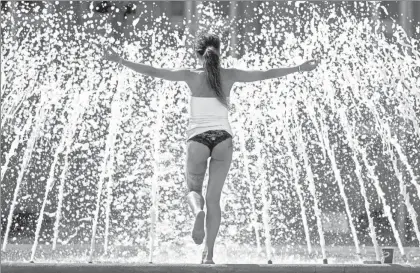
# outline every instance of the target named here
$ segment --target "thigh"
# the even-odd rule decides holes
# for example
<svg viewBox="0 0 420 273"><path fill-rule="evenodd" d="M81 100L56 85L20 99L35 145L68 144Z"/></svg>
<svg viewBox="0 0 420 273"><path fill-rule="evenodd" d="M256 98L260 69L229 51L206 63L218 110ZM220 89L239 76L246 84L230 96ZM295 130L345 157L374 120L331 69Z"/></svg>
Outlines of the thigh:
<svg viewBox="0 0 420 273"><path fill-rule="evenodd" d="M206 199L207 203L219 203L220 199L221 192L231 164L233 151L233 147L232 138L228 138L215 146L212 152L211 157L209 169L209 181L207 189Z"/></svg>
<svg viewBox="0 0 420 273"><path fill-rule="evenodd" d="M190 191L197 191L201 192L203 184L204 177L207 169L207 159L209 158L210 154L209 148L203 144L193 141L188 141L187 144L186 170L186 177L188 189Z"/></svg>

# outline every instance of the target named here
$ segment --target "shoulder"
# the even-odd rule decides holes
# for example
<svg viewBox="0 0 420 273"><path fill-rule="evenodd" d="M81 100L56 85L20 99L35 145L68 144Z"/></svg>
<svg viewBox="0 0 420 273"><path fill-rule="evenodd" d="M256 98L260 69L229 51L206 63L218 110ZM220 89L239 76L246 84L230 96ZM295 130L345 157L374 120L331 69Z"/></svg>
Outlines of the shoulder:
<svg viewBox="0 0 420 273"><path fill-rule="evenodd" d="M199 75L205 71L199 70L201 69L191 68L183 68L182 70L184 73L189 75L190 76L195 76Z"/></svg>
<svg viewBox="0 0 420 273"><path fill-rule="evenodd" d="M171 70L183 78L188 81L193 79L197 77L195 76L199 75L198 71L196 69L190 68L173 68L175 69L171 69Z"/></svg>
<svg viewBox="0 0 420 273"><path fill-rule="evenodd" d="M193 68L184 68L184 78L188 85L192 86L196 85L199 81L200 77L204 71L199 69Z"/></svg>
<svg viewBox="0 0 420 273"><path fill-rule="evenodd" d="M192 73L197 75L201 74L205 72L203 68L188 68L188 70Z"/></svg>

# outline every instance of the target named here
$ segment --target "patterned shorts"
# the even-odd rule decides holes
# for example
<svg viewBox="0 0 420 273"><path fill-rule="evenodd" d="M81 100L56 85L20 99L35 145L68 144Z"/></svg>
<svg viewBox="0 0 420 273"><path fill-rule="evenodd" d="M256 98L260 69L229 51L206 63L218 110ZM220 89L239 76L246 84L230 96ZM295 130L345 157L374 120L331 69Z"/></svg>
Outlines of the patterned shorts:
<svg viewBox="0 0 420 273"><path fill-rule="evenodd" d="M210 153L211 153L214 147L221 142L227 139L232 137L227 131L223 130L210 130L195 136L189 139L188 141L193 141L201 143L205 145L210 149Z"/></svg>

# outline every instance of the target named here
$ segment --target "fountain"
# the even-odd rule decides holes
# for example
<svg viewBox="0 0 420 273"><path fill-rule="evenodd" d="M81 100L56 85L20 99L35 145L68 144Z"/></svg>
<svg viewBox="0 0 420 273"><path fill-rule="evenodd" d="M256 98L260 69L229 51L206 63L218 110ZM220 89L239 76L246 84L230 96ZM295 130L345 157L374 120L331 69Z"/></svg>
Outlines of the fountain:
<svg viewBox="0 0 420 273"><path fill-rule="evenodd" d="M168 269L200 261L201 247L195 246L190 237L191 217L185 198L184 171L189 92L185 83L165 81L142 76L126 68L102 60L102 45L107 41L126 59L162 67L197 67L191 44L197 31L211 31L221 34L223 65L227 67L266 69L273 67L295 65L312 58L321 58L322 62L314 72L290 75L284 78L252 83L237 83L232 91L230 121L235 134L233 162L222 196L222 222L215 248L215 261L219 264L271 264L246 268L255 272L286 264L301 264L318 271L356 264L362 269L397 270L379 265L363 265L363 261L376 262L382 260L382 247L394 247L394 263L402 264L398 272L410 272L419 264L420 160L420 59L419 44L420 26L414 24L410 31L393 18L385 22L378 17L378 12L389 13L380 2L216 2L186 2L181 6L192 12L183 17L172 16L164 7L181 3L133 2L51 2L23 3L2 1L1 116L2 268L43 270L56 263L73 268L72 263L87 271L96 266L113 271L123 262L129 266L142 263L137 272ZM206 270L192 265L191 270ZM383 33L391 27L392 34Z"/></svg>

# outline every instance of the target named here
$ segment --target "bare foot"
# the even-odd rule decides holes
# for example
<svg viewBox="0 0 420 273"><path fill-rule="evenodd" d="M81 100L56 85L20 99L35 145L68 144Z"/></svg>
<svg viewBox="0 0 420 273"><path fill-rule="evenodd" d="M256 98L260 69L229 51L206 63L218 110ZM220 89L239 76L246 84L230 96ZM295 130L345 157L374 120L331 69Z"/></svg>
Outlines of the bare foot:
<svg viewBox="0 0 420 273"><path fill-rule="evenodd" d="M208 254L207 247L203 250L202 255L202 259L201 264L215 264L213 260L211 259L213 258L207 258Z"/></svg>
<svg viewBox="0 0 420 273"><path fill-rule="evenodd" d="M205 236L204 225L205 214L202 210L198 212L196 216L192 233L192 238L196 244L201 245Z"/></svg>
<svg viewBox="0 0 420 273"><path fill-rule="evenodd" d="M204 259L202 262L202 264L215 264L213 260L211 259Z"/></svg>

